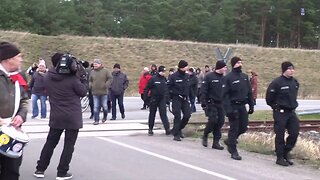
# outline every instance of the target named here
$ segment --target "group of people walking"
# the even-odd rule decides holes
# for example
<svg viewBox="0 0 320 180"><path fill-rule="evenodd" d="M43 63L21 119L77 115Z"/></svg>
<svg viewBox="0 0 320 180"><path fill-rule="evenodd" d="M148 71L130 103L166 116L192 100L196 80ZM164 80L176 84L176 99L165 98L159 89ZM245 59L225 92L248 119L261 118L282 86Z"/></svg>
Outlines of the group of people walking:
<svg viewBox="0 0 320 180"><path fill-rule="evenodd" d="M257 73L250 70L250 76L242 72L243 61L238 57L231 58L231 71L227 74L227 64L223 61L217 61L212 72L208 66L205 75L202 77L200 86L197 82L199 101L208 119L202 138L202 145L207 148L209 134L213 133L213 142L211 148L219 150L225 149L220 143L221 137L221 129L227 116L230 126L227 138L224 142L232 159L237 160L243 159L238 152L237 146L239 136L247 131L249 114L253 114L257 96ZM192 101L190 98L190 91L192 91L192 76L186 72L190 71L187 61L181 60L178 64L178 70L170 75L166 81L165 74L166 70L164 66L159 66L158 72L153 76L148 73L148 69L146 67L140 79L140 85L142 81L146 86L141 86L139 91L144 102L143 110L149 105L149 117L148 121L149 125L148 135L153 135L153 129L157 108L159 108L160 117L167 135L172 134L175 141L180 141L184 136L181 130L187 125L191 116L192 108ZM295 145L299 131L299 120L295 114L295 110L298 106L297 99L297 94L299 87L298 81L293 77L294 67L291 62L287 61L281 64L282 73L280 77L272 81L268 88L266 95L267 104L273 109L274 124L276 136L275 141L275 145L277 157L276 163L283 166L293 165L289 153ZM172 113L174 116L172 129L170 129L166 112L166 103L168 106L171 102L172 108ZM287 128L289 135L286 141L284 137Z"/></svg>
<svg viewBox="0 0 320 180"><path fill-rule="evenodd" d="M30 85L32 89L32 96L36 101L41 95L48 96L51 109L49 125L50 129L36 166L35 177L42 179L49 164L55 148L63 132L65 133L64 145L57 170L57 180L71 179L73 175L68 172L79 130L83 125L80 97L86 96L90 90L93 97L94 111L94 124L99 121L99 114L102 107L103 111L103 122L107 117L106 102L111 91L112 111L111 121L116 119L116 112L114 108L117 99L120 109L121 117L125 118L123 103L123 96L129 82L126 75L120 71L120 64L114 64L112 73L105 69L99 59L94 59L93 68L88 76L83 66L79 66L73 57L67 54L55 53L51 59L53 68L46 69L45 63L39 61L38 70L33 71L34 75ZM224 117L227 116L230 124L228 138L224 141L232 159L238 160L242 159L237 150L238 137L247 131L248 115L254 113L255 99L248 75L242 72L243 61L238 57L232 57L231 62L232 71L226 74L227 68L225 62L218 60L212 73L208 72L201 83L200 90L200 102L208 119L202 138L202 145L208 147L208 135L213 132L213 141L212 148L220 150L225 148L220 144L221 136L221 128L224 123ZM144 108L149 107L149 126L148 135L152 136L156 111L159 107L160 117L167 135L172 134L175 141L180 141L184 136L182 131L188 123L191 116L192 109L190 97L192 86L191 77L189 73L188 62L181 60L178 64L177 71L170 73L167 80L165 76L167 71L165 66L152 67L152 74L146 78L147 82L145 86L141 91L143 100L148 100ZM294 65L288 61L281 63L282 75L271 82L267 89L266 96L266 102L273 110L275 138L275 147L277 158L276 163L282 166L294 165L289 154L296 144L299 132L299 120L294 110L298 107L297 98L300 83L294 78ZM0 42L0 106L0 127L9 124L18 130L26 120L27 111L28 87L26 80L19 72L21 62L23 61L21 51L14 45L7 42ZM0 158L0 179L19 180L19 170L22 160L22 156L13 158L1 153ZM171 129L165 109L168 104L172 104L172 112L174 116L173 126ZM37 117L39 112L33 110L33 117ZM42 118L46 117L46 113L40 112ZM285 139L285 133L287 129L289 136ZM43 82L43 86L38 83ZM147 76L146 72L142 75Z"/></svg>

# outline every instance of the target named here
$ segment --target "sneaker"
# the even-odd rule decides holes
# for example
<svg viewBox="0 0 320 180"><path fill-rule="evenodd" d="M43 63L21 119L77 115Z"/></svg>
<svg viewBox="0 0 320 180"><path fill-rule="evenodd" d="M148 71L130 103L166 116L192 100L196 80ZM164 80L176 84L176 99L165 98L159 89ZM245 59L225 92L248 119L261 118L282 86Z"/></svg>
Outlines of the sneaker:
<svg viewBox="0 0 320 180"><path fill-rule="evenodd" d="M98 125L100 123L98 121L94 121L93 124L94 125Z"/></svg>
<svg viewBox="0 0 320 180"><path fill-rule="evenodd" d="M31 119L33 119L37 118L37 116L32 116Z"/></svg>
<svg viewBox="0 0 320 180"><path fill-rule="evenodd" d="M235 152L231 154L231 158L235 160L242 160L242 157L237 153L239 152Z"/></svg>
<svg viewBox="0 0 320 180"><path fill-rule="evenodd" d="M112 118L109 120L116 120L116 118Z"/></svg>
<svg viewBox="0 0 320 180"><path fill-rule="evenodd" d="M123 114L125 113L121 114L122 119L126 118L125 117L125 114Z"/></svg>
<svg viewBox="0 0 320 180"><path fill-rule="evenodd" d="M67 180L72 178L74 176L70 173L66 173L65 175L58 175L56 178L56 180Z"/></svg>
<svg viewBox="0 0 320 180"><path fill-rule="evenodd" d="M103 118L102 121L102 123L105 123L107 119L108 118Z"/></svg>
<svg viewBox="0 0 320 180"><path fill-rule="evenodd" d="M165 134L168 135L172 134L171 133L171 131L172 130L169 129L165 130Z"/></svg>
<svg viewBox="0 0 320 180"><path fill-rule="evenodd" d="M38 178L44 178L44 171L42 171L36 170L33 175Z"/></svg>

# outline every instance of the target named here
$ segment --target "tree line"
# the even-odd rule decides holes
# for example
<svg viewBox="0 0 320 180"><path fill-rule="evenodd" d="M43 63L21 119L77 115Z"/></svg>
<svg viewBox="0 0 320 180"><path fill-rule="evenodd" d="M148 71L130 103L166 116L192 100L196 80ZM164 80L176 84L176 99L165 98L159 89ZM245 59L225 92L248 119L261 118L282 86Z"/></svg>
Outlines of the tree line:
<svg viewBox="0 0 320 180"><path fill-rule="evenodd" d="M320 5L319 0L13 0L1 0L0 7L0 29L5 30L27 31L33 33L44 35L57 35L64 34L86 36L99 36L180 40L185 40L216 43L238 43L255 44L266 47L313 48L320 48Z"/></svg>

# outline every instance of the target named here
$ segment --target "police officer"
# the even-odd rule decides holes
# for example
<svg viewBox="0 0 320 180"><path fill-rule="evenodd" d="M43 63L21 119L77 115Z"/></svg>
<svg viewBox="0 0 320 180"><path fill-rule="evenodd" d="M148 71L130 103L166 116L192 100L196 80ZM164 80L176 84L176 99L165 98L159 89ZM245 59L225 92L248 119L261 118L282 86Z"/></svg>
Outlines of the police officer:
<svg viewBox="0 0 320 180"><path fill-rule="evenodd" d="M148 135L151 136L153 135L153 130L156 112L158 107L161 120L163 124L166 134L167 135L171 134L170 133L170 127L167 115L166 107L166 103L168 104L169 100L168 93L167 85L167 81L165 76L165 72L166 72L165 66L159 66L158 71L159 72L155 75L149 80L147 85L144 90L144 99L147 99L148 93L150 90L149 115L148 124L149 126Z"/></svg>
<svg viewBox="0 0 320 180"><path fill-rule="evenodd" d="M188 69L188 64L186 61L182 60L178 63L178 69L175 73L171 75L168 81L168 85L170 96L172 100L172 112L174 116L174 123L172 131L173 136L174 134L174 138L173 140L177 141L181 141L181 138L183 138L183 133L182 135L181 131L187 124L191 116L191 113L190 104L188 100L190 89L190 81L189 76L186 72ZM183 113L183 117L181 119L181 112Z"/></svg>
<svg viewBox="0 0 320 180"><path fill-rule="evenodd" d="M292 63L288 61L281 63L282 75L272 81L267 90L266 97L266 101L269 106L273 109L274 125L274 130L276 134L275 141L275 148L277 157L276 164L284 166L293 165L293 162L290 160L289 153L295 145L298 137L299 131L299 120L296 115L295 110L298 106L297 97L299 87L299 83L293 76L294 71L294 67ZM286 140L284 140L286 128L289 135Z"/></svg>
<svg viewBox="0 0 320 180"><path fill-rule="evenodd" d="M212 148L220 150L224 150L224 147L220 145L219 141L221 138L221 127L223 126L225 113L223 108L222 99L222 95L223 76L227 69L226 64L222 61L217 61L214 72L211 72L206 75L203 81L201 87L201 104L202 108L206 110L206 114L208 117L208 121L206 125L202 139L202 145L207 148L208 142L208 134L212 132L213 134L213 141Z"/></svg>
<svg viewBox="0 0 320 180"><path fill-rule="evenodd" d="M228 151L231 155L231 159L240 160L243 158L238 154L236 143L237 145L237 140L240 135L246 132L248 123L248 114L252 114L254 111L254 105L251 86L249 80L248 75L244 74L241 69L242 67L242 60L238 57L233 57L231 60L232 71L224 77L224 82L223 87L224 107L229 121L230 127L228 134L228 139L224 141L227 146ZM246 108L245 104L249 104L249 112Z"/></svg>

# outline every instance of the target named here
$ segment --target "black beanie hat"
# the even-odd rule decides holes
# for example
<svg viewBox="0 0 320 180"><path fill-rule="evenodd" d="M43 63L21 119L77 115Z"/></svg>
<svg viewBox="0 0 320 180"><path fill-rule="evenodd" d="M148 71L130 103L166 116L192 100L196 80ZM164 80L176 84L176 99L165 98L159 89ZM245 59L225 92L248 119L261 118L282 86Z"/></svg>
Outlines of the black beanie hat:
<svg viewBox="0 0 320 180"><path fill-rule="evenodd" d="M3 60L9 59L13 57L14 57L20 53L20 50L14 45L8 42L1 42L0 45L0 63Z"/></svg>
<svg viewBox="0 0 320 180"><path fill-rule="evenodd" d="M286 61L281 64L282 72L283 73L289 68L291 67L294 68L294 66L290 61Z"/></svg>
<svg viewBox="0 0 320 180"><path fill-rule="evenodd" d="M226 65L224 61L219 60L219 61L216 62L215 70L221 69L225 67Z"/></svg>
<svg viewBox="0 0 320 180"><path fill-rule="evenodd" d="M62 53L55 53L51 58L52 65L55 67L56 67L60 60L63 55Z"/></svg>
<svg viewBox="0 0 320 180"><path fill-rule="evenodd" d="M184 60L180 60L180 62L178 64L178 68L184 68L188 66L188 63Z"/></svg>
<svg viewBox="0 0 320 180"><path fill-rule="evenodd" d="M158 72L162 72L166 71L166 70L165 66L162 65L158 67Z"/></svg>
<svg viewBox="0 0 320 180"><path fill-rule="evenodd" d="M116 65L115 63L113 68L117 68L120 69L120 64L116 63Z"/></svg>
<svg viewBox="0 0 320 180"><path fill-rule="evenodd" d="M231 60L231 64L232 68L233 68L235 64L239 61L240 61L242 60L238 57L233 57Z"/></svg>

